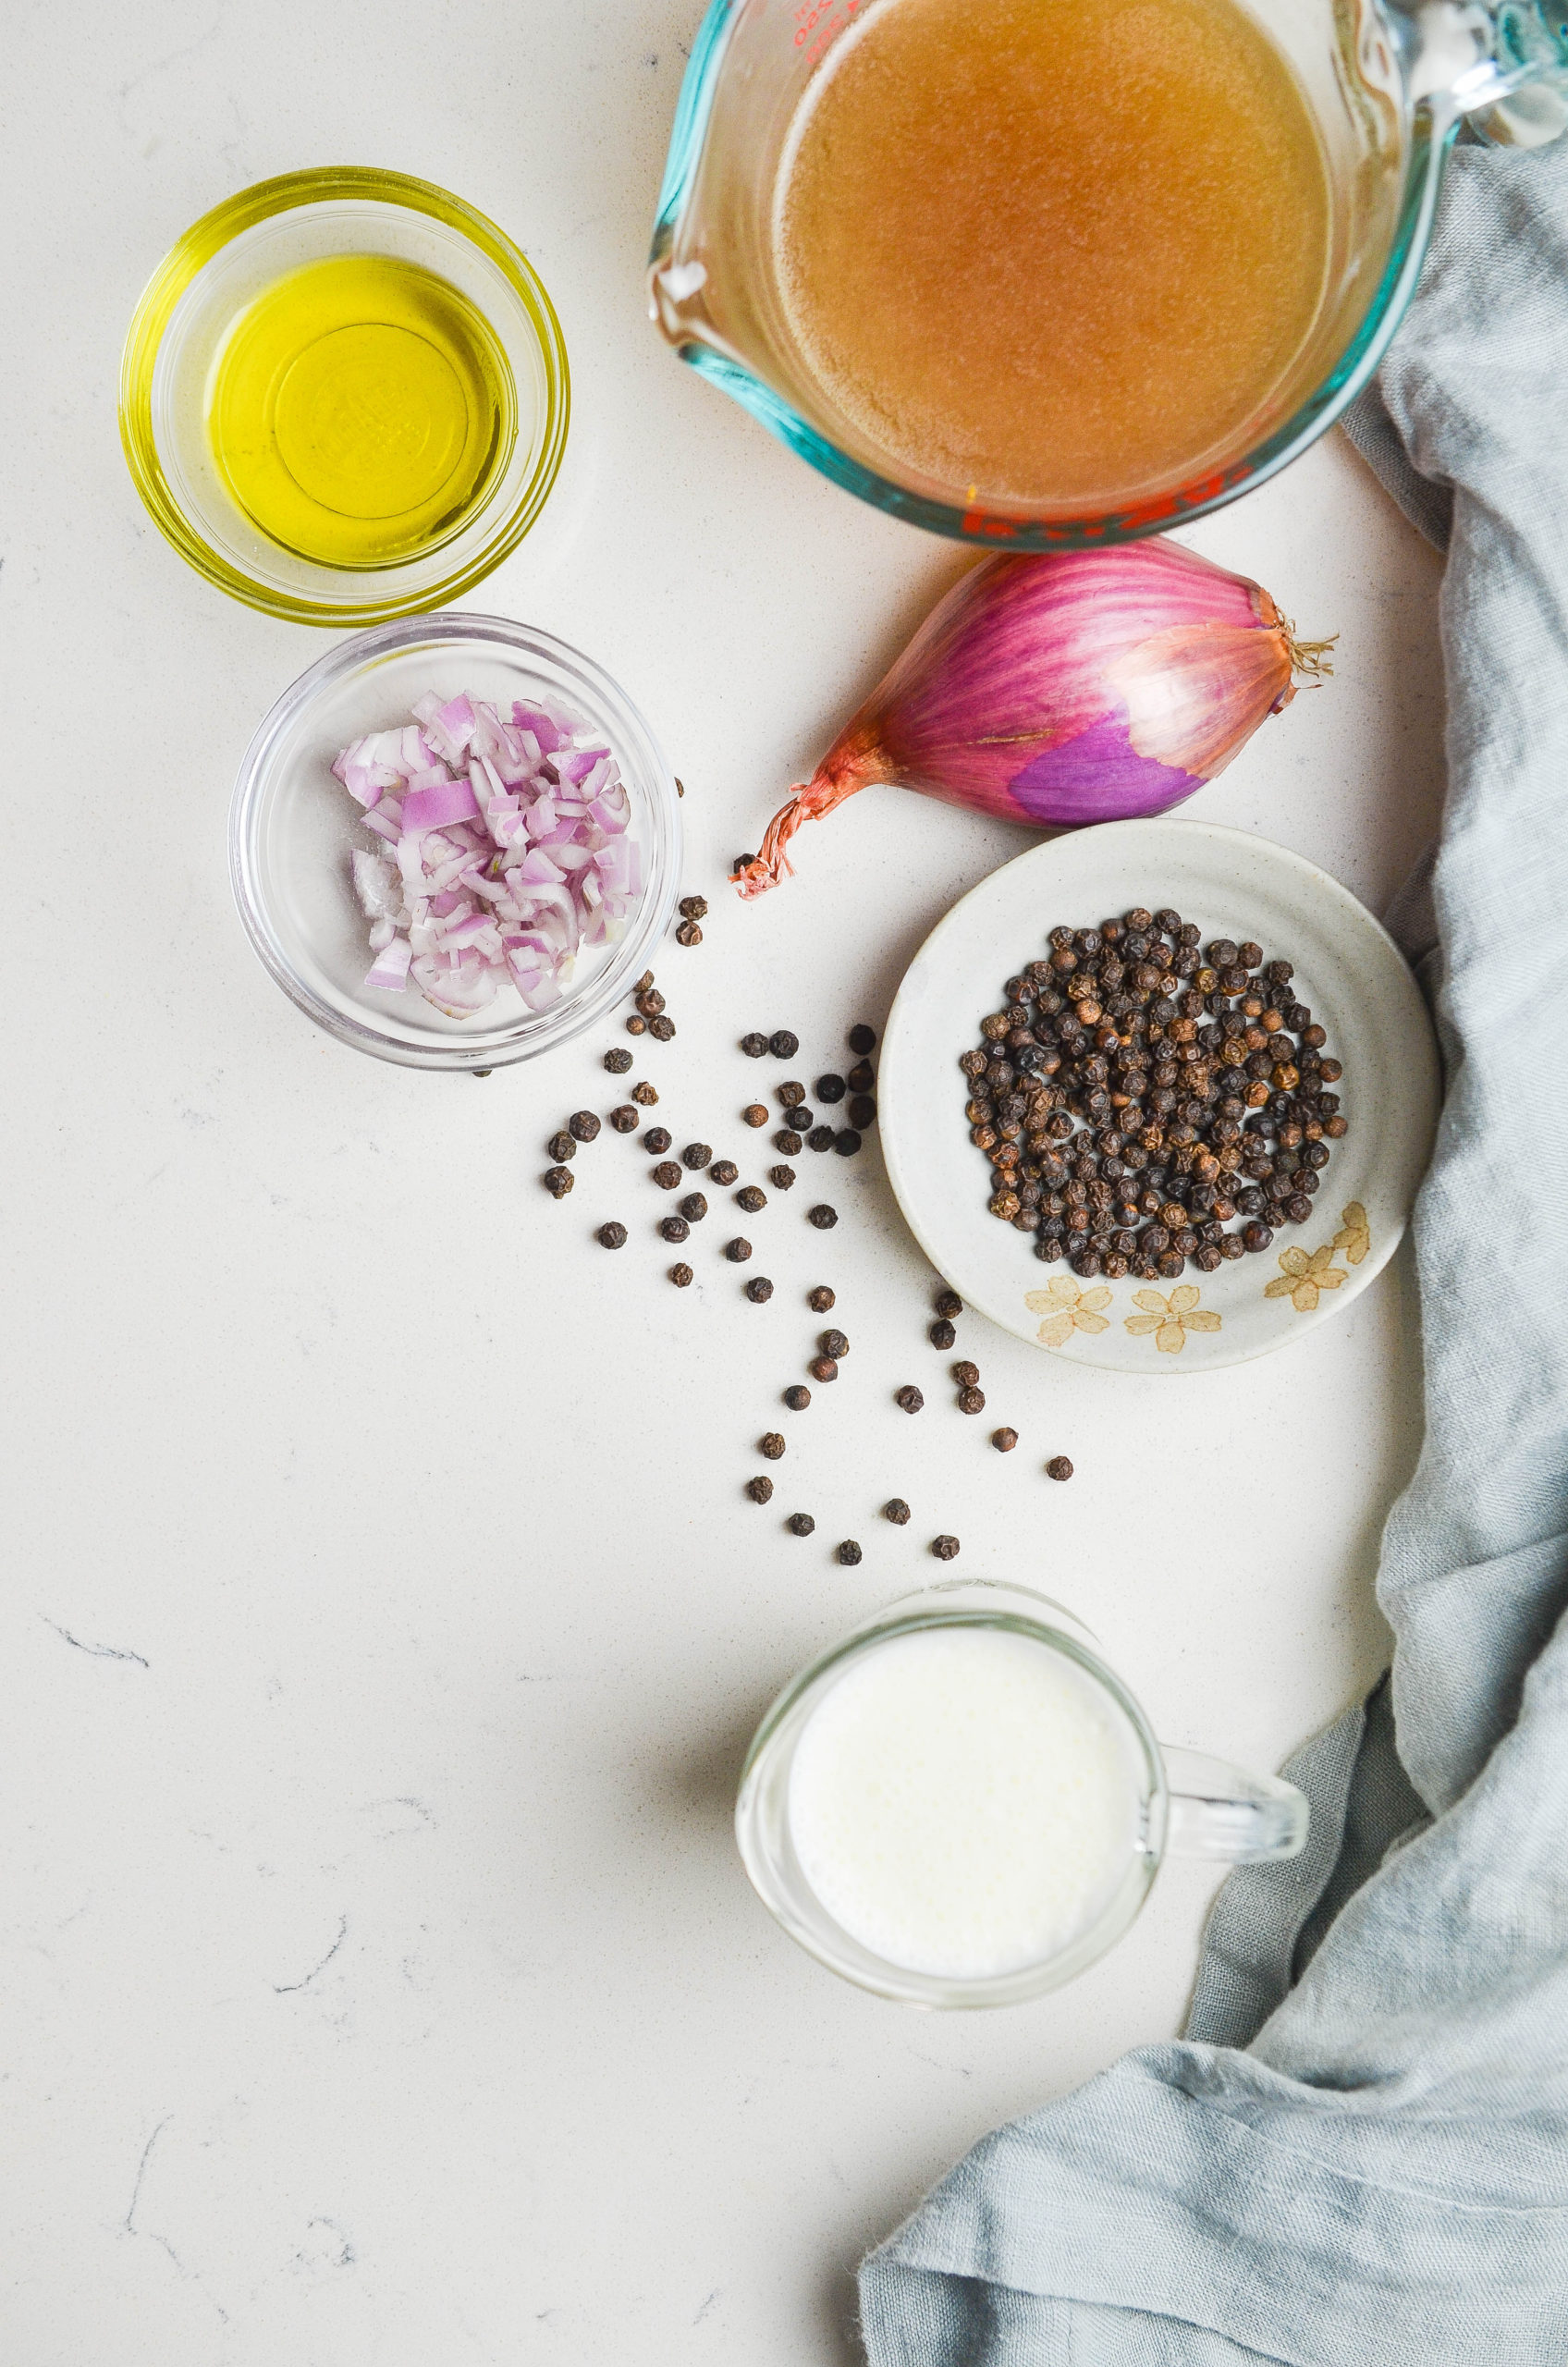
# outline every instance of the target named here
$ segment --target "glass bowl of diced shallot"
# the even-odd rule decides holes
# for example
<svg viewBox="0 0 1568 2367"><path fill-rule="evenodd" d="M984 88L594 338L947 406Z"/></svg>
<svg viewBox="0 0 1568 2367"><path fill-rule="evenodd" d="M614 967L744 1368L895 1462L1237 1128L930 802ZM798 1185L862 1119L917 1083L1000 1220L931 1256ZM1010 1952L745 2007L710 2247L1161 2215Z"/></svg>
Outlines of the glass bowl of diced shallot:
<svg viewBox="0 0 1568 2367"><path fill-rule="evenodd" d="M649 725L620 687L586 656L543 632L488 616L449 613L382 624L336 647L286 691L256 731L239 774L230 819L230 871L241 916L262 962L295 1005L339 1041L410 1067L481 1073L538 1054L605 1021L635 987L670 918L678 888L681 838L677 785Z"/></svg>

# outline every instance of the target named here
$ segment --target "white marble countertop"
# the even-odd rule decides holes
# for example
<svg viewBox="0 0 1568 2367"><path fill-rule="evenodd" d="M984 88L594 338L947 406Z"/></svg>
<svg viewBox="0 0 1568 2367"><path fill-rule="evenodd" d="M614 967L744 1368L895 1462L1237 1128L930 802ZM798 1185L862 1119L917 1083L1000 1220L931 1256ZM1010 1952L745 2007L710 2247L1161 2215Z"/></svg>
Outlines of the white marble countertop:
<svg viewBox="0 0 1568 2367"><path fill-rule="evenodd" d="M89 6L12 21L6 212L12 250L0 642L8 686L11 943L4 1197L6 1433L0 2354L17 2367L474 2367L493 2361L839 2367L853 2356L851 2264L974 2137L1180 2023L1211 1875L1173 1864L1121 1948L1063 1994L998 2016L925 2019L837 1984L776 1932L742 1880L728 1823L741 1751L771 1690L836 1630L928 1574L935 1530L963 1538L962 1573L1016 1574L1078 1606L1170 1737L1270 1767L1370 1679L1386 1650L1370 1593L1379 1525L1418 1441L1414 1318L1402 1260L1340 1320L1273 1359L1169 1386L1067 1367L971 1322L991 1405L1024 1440L1004 1462L937 1392L918 1429L888 1404L893 1381L939 1376L924 1331L931 1279L892 1207L875 1150L832 1173L839 1230L809 1232L801 1191L753 1224L776 1296L755 1308L706 1241L698 1288L669 1289L642 1159L606 1134L560 1208L538 1188L543 1137L575 1106L611 1101L594 1043L479 1085L382 1067L316 1035L263 975L231 907L223 844L229 785L254 721L325 640L230 605L183 568L142 514L116 449L117 350L142 279L190 219L246 182L312 162L388 164L451 185L525 244L558 304L575 374L571 444L543 523L475 603L550 628L606 664L648 712L688 787L689 881L716 902L704 946L662 957L680 1036L645 1058L674 1131L744 1150L742 1029L792 1026L810 1077L861 1017L879 1024L904 963L936 917L1023 838L895 791L869 791L806 839L789 890L741 910L717 884L960 561L828 487L667 354L643 317L642 257L696 0L227 5ZM1441 773L1436 565L1337 438L1191 540L1266 582L1306 632L1341 633L1336 681L1296 701L1189 810L1278 836L1381 909L1435 821ZM742 1499L755 1440L815 1328L801 1293L830 1279L855 1350L766 1515ZM803 1545L773 1516L801 1498L820 1524ZM590 1236L612 1213L633 1231L614 1260ZM874 1517L894 1490L917 1506L901 1534Z"/></svg>

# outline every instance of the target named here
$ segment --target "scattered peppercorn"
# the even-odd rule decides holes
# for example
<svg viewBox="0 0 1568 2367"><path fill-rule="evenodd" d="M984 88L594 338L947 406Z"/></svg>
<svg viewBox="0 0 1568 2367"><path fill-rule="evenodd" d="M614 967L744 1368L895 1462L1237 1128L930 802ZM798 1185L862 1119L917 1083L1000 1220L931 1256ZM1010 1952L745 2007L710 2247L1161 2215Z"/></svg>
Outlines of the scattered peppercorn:
<svg viewBox="0 0 1568 2367"><path fill-rule="evenodd" d="M824 1153L833 1148L835 1141L835 1131L825 1123L813 1128L805 1139L814 1152Z"/></svg>
<svg viewBox="0 0 1568 2367"><path fill-rule="evenodd" d="M640 1015L633 1013L628 1017L625 1023L627 1032L636 1036L643 1035L647 1028L647 1024Z"/></svg>
<svg viewBox="0 0 1568 2367"><path fill-rule="evenodd" d="M807 1409L811 1402L811 1392L802 1384L794 1384L783 1391L783 1401L791 1411L800 1412Z"/></svg>
<svg viewBox="0 0 1568 2367"><path fill-rule="evenodd" d="M839 1131L834 1138L833 1147L841 1156L850 1157L859 1152L863 1146L863 1135L853 1129L844 1129Z"/></svg>
<svg viewBox="0 0 1568 2367"><path fill-rule="evenodd" d="M694 1192L686 1196L679 1205L681 1215L693 1224L704 1220L708 1211L708 1203L704 1195L700 1192Z"/></svg>
<svg viewBox="0 0 1568 2367"><path fill-rule="evenodd" d="M685 1147L681 1154L682 1162L686 1168L693 1171L699 1171L709 1165L713 1157L711 1146L701 1143L692 1143Z"/></svg>
<svg viewBox="0 0 1568 2367"><path fill-rule="evenodd" d="M644 1108L655 1106L659 1098L655 1086L646 1081L641 1081L631 1088L631 1097L633 1102Z"/></svg>
<svg viewBox="0 0 1568 2367"><path fill-rule="evenodd" d="M890 1523L897 1526L907 1525L911 1517L911 1509L903 1499L896 1497L889 1500L883 1508L883 1517Z"/></svg>
<svg viewBox="0 0 1568 2367"><path fill-rule="evenodd" d="M925 1402L923 1392L913 1384L902 1387L896 1392L895 1401L905 1412L913 1415L922 1410Z"/></svg>
<svg viewBox="0 0 1568 2367"><path fill-rule="evenodd" d="M741 1038L739 1047L747 1057L756 1059L764 1057L769 1049L767 1036L753 1031Z"/></svg>
<svg viewBox="0 0 1568 2367"><path fill-rule="evenodd" d="M665 1160L655 1165L651 1171L652 1180L663 1189L671 1190L678 1188L683 1179L682 1171L677 1163L671 1160Z"/></svg>
<svg viewBox="0 0 1568 2367"><path fill-rule="evenodd" d="M752 1245L742 1237L735 1237L726 1244L724 1254L729 1262L740 1263L748 1261L753 1255Z"/></svg>
<svg viewBox="0 0 1568 2367"><path fill-rule="evenodd" d="M773 1138L775 1147L789 1158L798 1156L804 1147L802 1137L791 1129L786 1128L776 1134Z"/></svg>
<svg viewBox="0 0 1568 2367"><path fill-rule="evenodd" d="M659 1041L672 1040L676 1033L675 1024L668 1015L658 1015L648 1022L648 1032Z"/></svg>
<svg viewBox="0 0 1568 2367"><path fill-rule="evenodd" d="M829 1073L816 1078L814 1089L816 1098L823 1103L830 1105L838 1103L845 1098L846 1083L843 1077L834 1073Z"/></svg>
<svg viewBox="0 0 1568 2367"><path fill-rule="evenodd" d="M858 1094L849 1101L848 1115L853 1127L863 1131L875 1123L876 1116L876 1104L869 1095Z"/></svg>
<svg viewBox="0 0 1568 2367"><path fill-rule="evenodd" d="M768 1278L758 1276L749 1280L745 1285L745 1296L754 1304L764 1304L773 1295L774 1284Z"/></svg>
<svg viewBox="0 0 1568 2367"><path fill-rule="evenodd" d="M807 1304L815 1313L826 1313L831 1311L836 1303L836 1293L828 1286L815 1286L808 1294Z"/></svg>
<svg viewBox="0 0 1568 2367"><path fill-rule="evenodd" d="M940 1317L951 1319L963 1313L963 1303L959 1294L949 1289L943 1289L937 1295L935 1302L936 1312Z"/></svg>
<svg viewBox="0 0 1568 2367"><path fill-rule="evenodd" d="M710 1180L721 1188L728 1188L736 1182L740 1171L734 1162L727 1159L722 1159L713 1162L708 1171Z"/></svg>
<svg viewBox="0 0 1568 2367"><path fill-rule="evenodd" d="M1003 1005L980 1022L979 1041L961 1057L971 1139L989 1166L988 1205L994 1216L1034 1236L1038 1258L1067 1263L1076 1275L1178 1279L1190 1257L1206 1273L1269 1242L1279 1223L1307 1221L1318 1171L1301 1154L1306 1145L1326 1152L1338 1112L1337 1063L1323 1057L1324 1032L1291 988L1291 964L1264 961L1260 946L1217 938L1202 951L1201 931L1172 910L1138 908L1098 926L1048 931L1050 953L1006 982Z"/></svg>
<svg viewBox="0 0 1568 2367"><path fill-rule="evenodd" d="M562 1131L552 1135L545 1146L548 1155L557 1162L574 1159L578 1142L571 1134Z"/></svg>
<svg viewBox="0 0 1568 2367"><path fill-rule="evenodd" d="M799 1048L799 1038L790 1030L778 1030L769 1037L769 1049L774 1057L783 1060L793 1058Z"/></svg>
<svg viewBox="0 0 1568 2367"><path fill-rule="evenodd" d="M956 1331L952 1321L939 1318L929 1326L928 1335L931 1344L939 1351L949 1350L955 1344Z"/></svg>
<svg viewBox="0 0 1568 2367"><path fill-rule="evenodd" d="M1072 1478L1074 1466L1070 1459L1062 1454L1050 1459L1045 1466L1047 1476L1054 1481L1064 1482Z"/></svg>
<svg viewBox="0 0 1568 2367"><path fill-rule="evenodd" d="M815 1518L808 1514L799 1513L789 1517L787 1526L791 1534L799 1538L806 1538L814 1533L815 1526Z"/></svg>
<svg viewBox="0 0 1568 2367"><path fill-rule="evenodd" d="M563 1166L557 1165L545 1171L542 1180L553 1197L558 1200L570 1194L574 1185L575 1179L570 1170Z"/></svg>
<svg viewBox="0 0 1568 2367"><path fill-rule="evenodd" d="M991 1438L991 1444L999 1452L1007 1453L1012 1451L1018 1443L1018 1432L1010 1427L1002 1426L993 1432Z"/></svg>
<svg viewBox="0 0 1568 2367"><path fill-rule="evenodd" d="M870 1093L875 1081L875 1073L869 1061L861 1061L850 1072L846 1082L851 1094Z"/></svg>
<svg viewBox="0 0 1568 2367"><path fill-rule="evenodd" d="M636 1107L629 1103L619 1106L610 1112L608 1122L614 1131L623 1134L635 1132L640 1122L640 1114Z"/></svg>
<svg viewBox="0 0 1568 2367"><path fill-rule="evenodd" d="M679 910L685 918L699 921L708 916L710 907L707 900L700 894L690 894L680 901Z"/></svg>
<svg viewBox="0 0 1568 2367"><path fill-rule="evenodd" d="M632 1055L623 1048L613 1048L605 1053L603 1060L603 1067L611 1073L623 1073L629 1071L632 1064Z"/></svg>
<svg viewBox="0 0 1568 2367"><path fill-rule="evenodd" d="M659 1231L666 1242L673 1245L679 1245L690 1236L690 1225L682 1216L672 1215L660 1221Z"/></svg>
<svg viewBox="0 0 1568 2367"><path fill-rule="evenodd" d="M812 1378L819 1383L826 1385L836 1380L839 1374L839 1367L835 1359L827 1355L818 1355L806 1367Z"/></svg>
<svg viewBox="0 0 1568 2367"><path fill-rule="evenodd" d="M744 1123L754 1129L763 1127L768 1122L769 1113L766 1106L759 1103L754 1103L743 1109L741 1115Z"/></svg>
<svg viewBox="0 0 1568 2367"><path fill-rule="evenodd" d="M693 1279L693 1270L689 1265L682 1262L673 1265L668 1270L668 1280L678 1287L683 1288L689 1286Z"/></svg>
<svg viewBox="0 0 1568 2367"><path fill-rule="evenodd" d="M857 1540L845 1539L839 1546L837 1555L838 1562L843 1566L856 1566L863 1561L863 1550Z"/></svg>
<svg viewBox="0 0 1568 2367"><path fill-rule="evenodd" d="M850 1352L850 1343L846 1335L839 1329L828 1329L819 1335L818 1346L824 1355L841 1361Z"/></svg>
<svg viewBox="0 0 1568 2367"><path fill-rule="evenodd" d="M768 1170L768 1180L778 1191L786 1191L791 1189L796 1180L795 1171L786 1164L778 1164Z"/></svg>
<svg viewBox="0 0 1568 2367"><path fill-rule="evenodd" d="M941 1534L932 1540L930 1551L935 1557L943 1562L949 1562L958 1556L961 1549L957 1538L949 1534Z"/></svg>
<svg viewBox="0 0 1568 2367"><path fill-rule="evenodd" d="M619 1222L612 1220L599 1226L595 1236L600 1245L609 1249L618 1249L624 1245L628 1237L626 1227Z"/></svg>
<svg viewBox="0 0 1568 2367"><path fill-rule="evenodd" d="M736 1195L736 1204L745 1214L756 1214L766 1207L766 1198L760 1187L750 1185L741 1188Z"/></svg>
<svg viewBox="0 0 1568 2367"><path fill-rule="evenodd" d="M747 1483L745 1492L755 1504L766 1504L771 1500L774 1490L774 1482L766 1475L757 1475Z"/></svg>
<svg viewBox="0 0 1568 2367"><path fill-rule="evenodd" d="M818 1204L808 1211L808 1221L818 1230L829 1230L836 1226L838 1220L838 1212L829 1204Z"/></svg>
<svg viewBox="0 0 1568 2367"><path fill-rule="evenodd" d="M986 1401L984 1394L977 1386L964 1386L958 1393L956 1401L960 1410L968 1415L976 1415L984 1411Z"/></svg>
<svg viewBox="0 0 1568 2367"><path fill-rule="evenodd" d="M600 1133L600 1121L593 1111L581 1110L572 1114L568 1122L568 1131L576 1141L585 1144L593 1142Z"/></svg>
<svg viewBox="0 0 1568 2367"><path fill-rule="evenodd" d="M977 1385L979 1380L978 1367L973 1361L965 1359L955 1362L951 1368L951 1377L960 1386L970 1387Z"/></svg>
<svg viewBox="0 0 1568 2367"><path fill-rule="evenodd" d="M684 948L694 947L702 942L704 933L695 920L687 919L680 922L674 933L676 941Z"/></svg>
<svg viewBox="0 0 1568 2367"><path fill-rule="evenodd" d="M804 1085L798 1081L789 1080L776 1088L776 1098L784 1110L792 1110L805 1103L806 1096Z"/></svg>
<svg viewBox="0 0 1568 2367"><path fill-rule="evenodd" d="M787 1442L783 1435L774 1430L765 1434L759 1441L759 1451L766 1460L778 1460L785 1454Z"/></svg>
<svg viewBox="0 0 1568 2367"><path fill-rule="evenodd" d="M850 1049L861 1055L868 1054L875 1047L876 1039L875 1032L868 1024L861 1024L851 1028L847 1038Z"/></svg>
<svg viewBox="0 0 1568 2367"><path fill-rule="evenodd" d="M670 1148L672 1137L667 1129L657 1126L648 1129L643 1138L643 1147L652 1156L661 1156Z"/></svg>

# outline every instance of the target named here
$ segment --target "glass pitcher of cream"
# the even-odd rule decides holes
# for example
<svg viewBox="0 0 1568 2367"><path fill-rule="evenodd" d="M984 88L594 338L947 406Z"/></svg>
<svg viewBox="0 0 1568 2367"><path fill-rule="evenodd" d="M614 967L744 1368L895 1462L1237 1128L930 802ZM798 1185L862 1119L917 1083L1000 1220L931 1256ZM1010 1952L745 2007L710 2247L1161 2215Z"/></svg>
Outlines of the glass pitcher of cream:
<svg viewBox="0 0 1568 2367"><path fill-rule="evenodd" d="M655 232L649 280L652 316L674 349L827 476L881 508L952 537L1034 549L1121 540L1202 514L1265 480L1328 426L1373 370L1416 283L1447 150L1465 116L1489 139L1538 145L1568 124L1568 0L712 0L685 75Z"/></svg>
<svg viewBox="0 0 1568 2367"><path fill-rule="evenodd" d="M1292 1785L1157 1743L1145 1713L1075 1618L1044 1597L1014 1586L965 1581L934 1588L891 1604L805 1669L774 1701L750 1747L735 1811L740 1849L753 1887L790 1935L835 1972L888 1998L931 2008L1018 2003L1065 1983L1103 1954L1135 1919L1166 1852L1239 1863L1292 1858L1306 1840L1308 1803Z"/></svg>

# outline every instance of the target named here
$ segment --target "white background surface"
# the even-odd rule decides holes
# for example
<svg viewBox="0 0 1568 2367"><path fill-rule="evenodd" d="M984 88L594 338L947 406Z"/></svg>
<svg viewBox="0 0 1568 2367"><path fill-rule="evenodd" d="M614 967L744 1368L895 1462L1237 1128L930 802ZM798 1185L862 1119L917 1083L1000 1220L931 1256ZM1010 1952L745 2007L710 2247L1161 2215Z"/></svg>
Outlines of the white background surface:
<svg viewBox="0 0 1568 2367"><path fill-rule="evenodd" d="M795 1027L803 1078L836 1061L847 1024L881 1014L933 920L1023 839L894 791L868 791L803 840L794 885L743 911L717 884L960 561L822 484L666 354L643 319L641 263L694 5L148 4L12 12L5 211L11 253L0 622L7 686L4 1710L0 1809L0 2349L10 2367L465 2367L481 2361L835 2367L853 2356L851 2263L974 2137L1180 2023L1210 1877L1173 1866L1118 1953L1063 1995L991 2018L920 2019L835 1983L776 1932L742 1882L727 1825L743 1742L777 1684L864 1609L937 1572L922 1549L939 1528L964 1540L956 1574L1012 1574L1072 1601L1172 1739L1270 1766L1369 1680L1385 1650L1370 1593L1379 1522L1417 1444L1413 1318L1399 1263L1340 1320L1269 1361L1175 1384L1072 1369L969 1321L990 1405L983 1423L958 1417L924 1333L931 1280L892 1209L876 1155L821 1163L748 1227L777 1295L750 1306L708 1221L690 1293L668 1288L643 1157L606 1133L560 1208L537 1187L543 1138L570 1108L617 1099L591 1046L479 1085L383 1068L316 1036L262 974L232 913L223 855L227 790L255 719L324 643L227 603L183 569L141 514L116 450L118 345L142 279L190 220L246 182L309 163L385 163L451 185L523 242L559 306L575 377L566 468L543 522L480 602L573 640L621 677L688 783L689 883L716 900L705 946L661 962L680 1036L646 1058L675 1135L755 1152L733 1114L766 1077L732 1049L745 1027ZM1441 784L1435 564L1338 440L1191 539L1264 581L1307 633L1341 632L1336 682L1297 701L1190 810L1279 836L1381 908L1433 823ZM815 1329L801 1294L826 1278L853 1346L840 1382L799 1420L767 1513L740 1492ZM844 1220L828 1239L802 1222L824 1163ZM909 1377L929 1392L917 1425L888 1404ZM632 1237L613 1260L589 1236L613 1213ZM916 1507L901 1535L874 1511L895 1490ZM1005 1462L985 1444L993 1417L1023 1436ZM819 1521L807 1544L780 1527L798 1503Z"/></svg>

